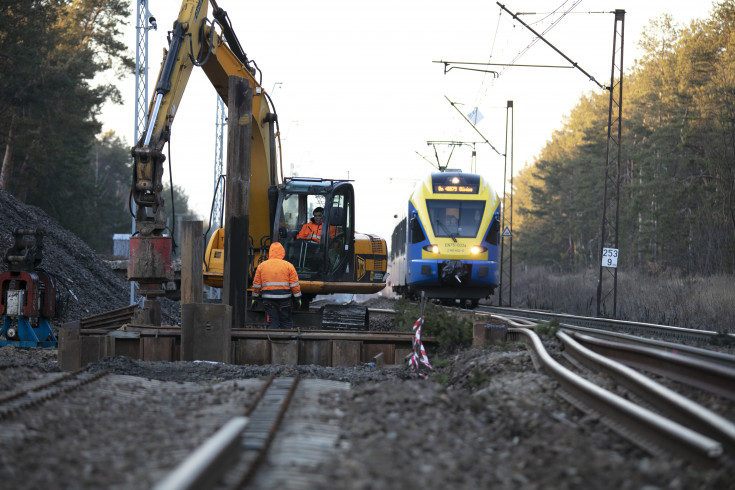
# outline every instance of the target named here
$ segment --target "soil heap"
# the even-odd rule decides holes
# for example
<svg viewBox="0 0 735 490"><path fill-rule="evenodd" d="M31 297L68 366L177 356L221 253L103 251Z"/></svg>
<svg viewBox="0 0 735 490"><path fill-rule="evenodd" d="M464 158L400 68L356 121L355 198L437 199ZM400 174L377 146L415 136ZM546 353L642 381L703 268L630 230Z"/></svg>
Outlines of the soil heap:
<svg viewBox="0 0 735 490"><path fill-rule="evenodd" d="M111 268L96 252L77 236L64 228L40 208L24 204L0 188L0 207L3 211L0 215L0 253L4 256L6 250L14 244L14 230L19 228L43 230L43 259L39 267L59 277L61 293L68 297L60 317L52 320L52 327L55 331L61 324L127 306L130 299L130 283L115 273ZM162 310L163 322L167 324L175 324L179 322L178 309L173 306L170 301L162 300L163 305ZM7 264L0 260L0 271L7 271Z"/></svg>

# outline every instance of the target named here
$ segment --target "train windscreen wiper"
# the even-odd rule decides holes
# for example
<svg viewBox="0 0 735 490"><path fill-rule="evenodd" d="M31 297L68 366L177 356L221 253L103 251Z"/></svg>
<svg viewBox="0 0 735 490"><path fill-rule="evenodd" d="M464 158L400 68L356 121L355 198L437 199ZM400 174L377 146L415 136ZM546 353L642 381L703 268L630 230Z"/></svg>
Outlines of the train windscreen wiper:
<svg viewBox="0 0 735 490"><path fill-rule="evenodd" d="M439 220L441 219L436 219L436 224L440 226L448 235L453 241L453 242L457 242L456 238L456 234L449 231L447 227Z"/></svg>

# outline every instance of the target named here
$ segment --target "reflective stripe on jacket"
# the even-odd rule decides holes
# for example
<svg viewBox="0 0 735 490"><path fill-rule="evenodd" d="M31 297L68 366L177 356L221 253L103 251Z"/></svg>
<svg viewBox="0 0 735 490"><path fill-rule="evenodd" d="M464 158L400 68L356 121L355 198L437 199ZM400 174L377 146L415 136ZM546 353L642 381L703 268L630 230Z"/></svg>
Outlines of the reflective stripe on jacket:
<svg viewBox="0 0 735 490"><path fill-rule="evenodd" d="M293 265L289 262L283 259L285 256L285 251L283 247L278 241L270 245L269 254L269 259L261 263L256 270L253 283L253 297L258 297L276 299L288 298L292 295L297 298L301 298L301 292L297 273Z"/></svg>

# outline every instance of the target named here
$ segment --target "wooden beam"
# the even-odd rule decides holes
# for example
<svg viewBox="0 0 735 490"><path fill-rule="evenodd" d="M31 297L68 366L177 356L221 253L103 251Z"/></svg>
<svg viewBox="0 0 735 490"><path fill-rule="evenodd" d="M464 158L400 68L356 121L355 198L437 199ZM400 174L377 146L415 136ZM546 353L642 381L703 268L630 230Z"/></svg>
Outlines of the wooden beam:
<svg viewBox="0 0 735 490"><path fill-rule="evenodd" d="M249 256L249 216L252 120L253 92L247 79L231 76L229 80L228 129L225 209L224 227L225 231L223 286L223 301L232 307L232 328L245 327L247 320L246 293L248 286Z"/></svg>
<svg viewBox="0 0 735 490"><path fill-rule="evenodd" d="M181 293L180 304L197 303L203 302L203 273L202 266L204 249L203 242L203 225L202 221L187 221L182 223L181 248L181 284L180 289Z"/></svg>

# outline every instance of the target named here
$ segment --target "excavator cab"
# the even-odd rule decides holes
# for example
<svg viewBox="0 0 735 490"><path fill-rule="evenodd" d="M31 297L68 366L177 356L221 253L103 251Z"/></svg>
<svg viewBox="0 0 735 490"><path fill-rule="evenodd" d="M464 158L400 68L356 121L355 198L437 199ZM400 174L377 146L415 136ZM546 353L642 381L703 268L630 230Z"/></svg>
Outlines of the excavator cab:
<svg viewBox="0 0 735 490"><path fill-rule="evenodd" d="M350 182L316 178L287 178L284 183L278 186L278 199L273 240L281 242L286 252L286 259L294 265L301 281L336 282L348 280L352 277L351 265L354 254L354 191ZM323 208L323 217L319 235L309 234L306 238L298 236L302 227L311 220L316 208Z"/></svg>
<svg viewBox="0 0 735 490"><path fill-rule="evenodd" d="M298 274L304 303L308 304L315 296L336 293L369 294L378 292L385 287L387 260L387 248L385 240L379 236L359 233L355 229L355 203L353 186L349 181L329 179L292 177L284 179L284 183L272 186L268 191L269 211L272 221L271 236L262 236L256 241L251 234L249 251L251 268L248 279L251 284L255 266L266 258L269 243L277 241L283 245L286 253L285 259L293 264ZM210 239L203 266L205 284L222 288L224 266L224 229L219 229ZM300 230L312 218L315 208L323 207L323 217L320 233L307 240L298 238Z"/></svg>

